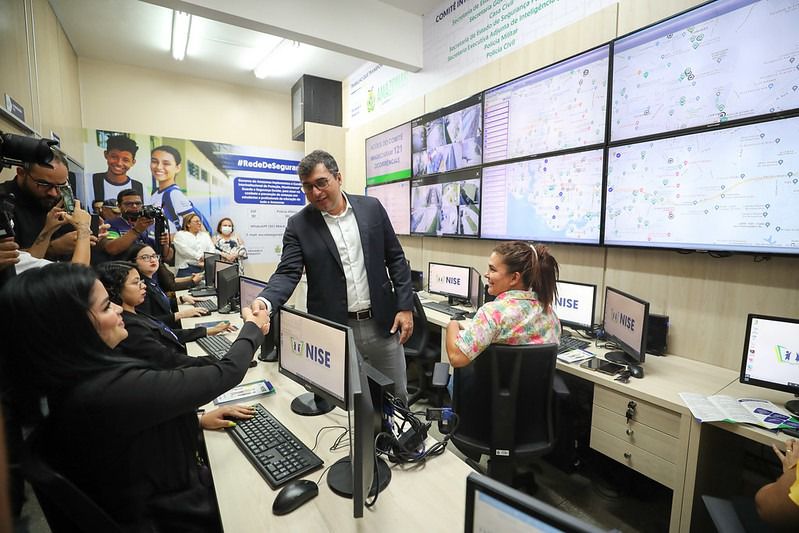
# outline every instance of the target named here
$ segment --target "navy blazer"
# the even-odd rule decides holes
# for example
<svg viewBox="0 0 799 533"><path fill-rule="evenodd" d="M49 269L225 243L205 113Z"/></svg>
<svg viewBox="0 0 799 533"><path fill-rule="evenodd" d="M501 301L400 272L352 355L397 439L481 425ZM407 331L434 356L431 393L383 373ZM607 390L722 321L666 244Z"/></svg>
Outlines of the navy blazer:
<svg viewBox="0 0 799 533"><path fill-rule="evenodd" d="M173 330L175 338L157 324L157 319L143 313L131 313L123 310L122 317L129 336L119 344L118 348L128 356L152 362L154 367L165 369L192 366L200 366L212 363L214 359L209 356L205 357L193 357L186 355L185 343L204 337L207 333L206 328L200 327L186 330L178 329Z"/></svg>
<svg viewBox="0 0 799 533"><path fill-rule="evenodd" d="M299 212L289 218L283 239L283 249L280 262L267 287L260 295L268 300L275 309L285 303L291 295L300 279L304 267L307 280L307 306L309 313L343 324L347 323L347 294L346 279L336 244L320 211L309 203ZM408 265L403 251L384 208L376 198L347 194L346 199L352 207L357 221L362 245L373 315L387 337L397 311L413 309L413 296Z"/></svg>

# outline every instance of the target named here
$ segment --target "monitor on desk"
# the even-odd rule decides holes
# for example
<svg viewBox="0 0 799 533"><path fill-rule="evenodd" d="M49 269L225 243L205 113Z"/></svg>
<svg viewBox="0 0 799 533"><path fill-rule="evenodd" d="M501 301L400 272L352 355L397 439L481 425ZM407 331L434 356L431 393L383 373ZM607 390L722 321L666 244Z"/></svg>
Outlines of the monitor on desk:
<svg viewBox="0 0 799 533"><path fill-rule="evenodd" d="M449 305L454 305L461 302L468 302L470 293L471 271L470 267L445 264L430 262L428 266L428 293L443 295L448 297Z"/></svg>
<svg viewBox="0 0 799 533"><path fill-rule="evenodd" d="M604 357L610 361L626 365L643 363L645 358L649 309L649 303L611 287L606 287L603 327L607 340L616 343L621 350L607 352Z"/></svg>
<svg viewBox="0 0 799 533"><path fill-rule="evenodd" d="M351 328L313 315L289 308L281 307L275 320L279 371L311 391L294 399L291 405L292 411L298 414L309 416L321 415L330 411L335 407L348 408L347 396L348 386L348 360L352 355L351 351L354 344L348 341L353 336Z"/></svg>
<svg viewBox="0 0 799 533"><path fill-rule="evenodd" d="M239 276L239 291L240 309L249 308L258 295L267 287L267 282L245 276ZM259 360L273 362L277 362L274 339L274 328L270 328L270 330L264 338L259 356ZM241 318L244 318L242 314Z"/></svg>
<svg viewBox="0 0 799 533"><path fill-rule="evenodd" d="M561 532L590 533L604 531L539 500L481 474L472 473L467 477L466 490L465 533L471 533L487 531L542 532Z"/></svg>
<svg viewBox="0 0 799 533"><path fill-rule="evenodd" d="M216 253L212 252L204 252L204 278L205 286L211 288L215 287L215 265L216 261L220 259L220 255Z"/></svg>
<svg viewBox="0 0 799 533"><path fill-rule="evenodd" d="M481 280L481 276L477 269L471 268L471 275L469 295L469 301L471 306L476 310L483 304L483 284Z"/></svg>
<svg viewBox="0 0 799 533"><path fill-rule="evenodd" d="M212 286L218 288L218 276L221 271L225 270L234 265L234 263L228 262L221 259L217 257L213 262Z"/></svg>
<svg viewBox="0 0 799 533"><path fill-rule="evenodd" d="M216 280L218 313L229 313L238 311L239 281L239 273L238 268L230 268L232 264L217 270ZM217 265L224 262L217 260Z"/></svg>
<svg viewBox="0 0 799 533"><path fill-rule="evenodd" d="M595 310L596 285L558 280L556 284L557 288L557 297L553 306L554 310L562 325L575 329L590 331L593 327Z"/></svg>
<svg viewBox="0 0 799 533"><path fill-rule="evenodd" d="M799 396L799 318L786 318L754 314L749 314L748 319L739 381L743 383L790 393ZM785 408L796 416L799 416L799 399L786 401Z"/></svg>

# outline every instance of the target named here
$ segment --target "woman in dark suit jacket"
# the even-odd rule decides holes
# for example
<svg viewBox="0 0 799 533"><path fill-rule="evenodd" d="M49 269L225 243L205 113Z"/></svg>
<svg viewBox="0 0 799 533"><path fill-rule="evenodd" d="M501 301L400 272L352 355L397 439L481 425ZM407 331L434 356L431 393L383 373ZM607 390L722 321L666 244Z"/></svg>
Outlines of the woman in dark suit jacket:
<svg viewBox="0 0 799 533"><path fill-rule="evenodd" d="M198 428L213 429L230 425L224 416L251 417L251 409L227 407L204 414L199 421L195 410L241 382L269 324L267 313L251 313L249 309L242 310L246 322L226 358L204 366L169 370L156 369L145 361L121 356L113 349L127 337L119 306L110 302L106 291L90 268L66 263L55 263L39 269L33 269L11 280L0 294L0 333L8 344L2 358L2 375L10 386L4 390L19 405L43 405L43 396L50 410L44 423L41 456L103 508L125 531L214 531L219 529L212 489L203 483L198 462ZM42 316L52 316L54 320L42 320Z"/></svg>
<svg viewBox="0 0 799 533"><path fill-rule="evenodd" d="M185 344L207 335L214 335L228 330L229 323L221 322L210 328L200 327L188 329L171 328L153 316L138 311L138 307L145 298L145 285L138 271L132 263L121 261L115 261L102 264L97 267L98 276L108 293L110 301L123 307L122 318L128 331L128 337L120 343L119 347L126 355L151 361L161 368L174 368L178 366L194 366L206 364L213 360L209 357L194 358L186 355Z"/></svg>

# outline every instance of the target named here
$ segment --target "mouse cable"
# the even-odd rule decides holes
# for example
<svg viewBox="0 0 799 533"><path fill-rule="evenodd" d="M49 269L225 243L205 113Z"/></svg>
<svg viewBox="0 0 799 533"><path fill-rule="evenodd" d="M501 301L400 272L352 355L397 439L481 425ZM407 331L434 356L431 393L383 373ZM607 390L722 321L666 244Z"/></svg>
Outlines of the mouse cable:
<svg viewBox="0 0 799 533"><path fill-rule="evenodd" d="M320 475L316 483L318 485L320 485L323 478L328 471L335 463L333 463L325 468Z"/></svg>
<svg viewBox="0 0 799 533"><path fill-rule="evenodd" d="M320 428L316 435L314 444L310 451L315 451L318 445L320 436L322 432L328 429L339 429L344 431L344 435L349 430L343 426L325 426ZM340 435L337 439L337 442L341 437Z"/></svg>
<svg viewBox="0 0 799 533"><path fill-rule="evenodd" d="M340 450L341 449L349 447L350 443L348 439L346 441L345 438L349 433L349 429L342 426L343 431L336 439L329 449L331 452Z"/></svg>

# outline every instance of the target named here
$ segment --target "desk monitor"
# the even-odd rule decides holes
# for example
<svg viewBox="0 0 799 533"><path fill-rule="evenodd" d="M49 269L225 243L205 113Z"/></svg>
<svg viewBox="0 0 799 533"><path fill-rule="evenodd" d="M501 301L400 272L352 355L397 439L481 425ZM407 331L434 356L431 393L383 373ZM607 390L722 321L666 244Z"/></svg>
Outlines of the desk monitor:
<svg viewBox="0 0 799 533"><path fill-rule="evenodd" d="M471 473L467 479L466 488L465 533L485 532L548 532L595 533L603 530L576 518L535 498L478 473Z"/></svg>
<svg viewBox="0 0 799 533"><path fill-rule="evenodd" d="M384 393L393 388L393 382L363 361L355 345L354 337L350 335L348 345L350 355L348 363L348 423L350 439L350 456L341 459L332 465L328 474L328 485L335 494L353 499L353 518L362 518L367 498L375 496L387 486L391 478L391 472L386 462L376 456L375 438L382 430L382 401Z"/></svg>
<svg viewBox="0 0 799 533"><path fill-rule="evenodd" d="M231 313L239 310L239 273L238 268L230 268L232 264L217 271L216 278L218 313ZM217 260L217 265L224 262Z"/></svg>
<svg viewBox="0 0 799 533"><path fill-rule="evenodd" d="M348 409L347 394L348 389L347 381L348 358L352 356L351 350L354 344L347 341L353 334L350 328L313 315L281 306L276 322L276 345L280 372L305 387L311 392L299 396L292 401L291 408L295 413L308 416L320 415L329 412L335 407Z"/></svg>
<svg viewBox="0 0 799 533"><path fill-rule="evenodd" d="M626 365L643 363L645 358L649 309L649 303L610 287L606 287L603 327L607 339L619 345L620 350L606 353L605 358L610 361Z"/></svg>
<svg viewBox="0 0 799 533"><path fill-rule="evenodd" d="M591 330L594 324L596 285L558 280L556 284L557 288L557 296L553 308L562 325L575 329L586 330Z"/></svg>
<svg viewBox="0 0 799 533"><path fill-rule="evenodd" d="M469 287L469 301L471 306L476 310L483 304L483 284L481 278L481 274L476 270L478 269L471 268L471 277Z"/></svg>
<svg viewBox="0 0 799 533"><path fill-rule="evenodd" d="M218 288L218 276L220 272L234 265L234 263L228 262L221 259L217 257L213 262L213 274L212 278L213 286Z"/></svg>
<svg viewBox="0 0 799 533"><path fill-rule="evenodd" d="M449 305L454 305L461 302L468 302L470 291L470 281L471 271L470 267L445 264L430 262L428 266L428 292L441 295L448 297Z"/></svg>
<svg viewBox="0 0 799 533"><path fill-rule="evenodd" d="M410 181L395 182L371 186L366 187L366 196L377 198L384 208L388 216L394 230L397 235L410 235Z"/></svg>
<svg viewBox="0 0 799 533"><path fill-rule="evenodd" d="M799 318L786 318L753 314L749 313L739 381L743 383L770 389L792 393L799 396ZM785 408L796 416L799 416L799 399L786 401Z"/></svg>
<svg viewBox="0 0 799 533"><path fill-rule="evenodd" d="M239 291L240 309L249 308L258 295L267 287L267 282L245 276L239 276ZM277 362L274 340L274 328L270 328L269 332L264 338L259 356L259 360L273 362Z"/></svg>
<svg viewBox="0 0 799 533"><path fill-rule="evenodd" d="M216 253L212 252L204 252L204 278L205 286L211 288L215 287L215 265L216 261L220 259L220 255Z"/></svg>

